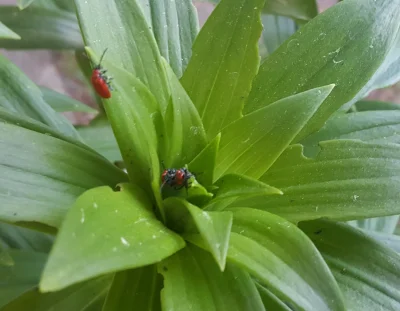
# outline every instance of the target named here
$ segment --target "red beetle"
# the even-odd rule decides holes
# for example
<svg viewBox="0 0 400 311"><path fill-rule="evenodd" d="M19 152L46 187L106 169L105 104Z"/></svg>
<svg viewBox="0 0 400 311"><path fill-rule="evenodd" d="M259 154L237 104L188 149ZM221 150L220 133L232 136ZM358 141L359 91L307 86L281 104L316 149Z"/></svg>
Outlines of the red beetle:
<svg viewBox="0 0 400 311"><path fill-rule="evenodd" d="M194 176L193 174L189 172L187 168L182 168L180 169L165 169L162 174L161 179L162 183L161 187L161 191L165 184L167 184L171 187L174 187L175 190L178 190L184 187L185 187L187 191L191 184L188 182L190 178Z"/></svg>
<svg viewBox="0 0 400 311"><path fill-rule="evenodd" d="M108 77L106 74L107 70L103 69L101 65L101 62L107 50L108 49L105 49L100 59L99 63L95 67L92 73L91 80L93 86L98 95L103 98L110 98L111 96L111 91L113 90L110 82L111 82L112 78Z"/></svg>

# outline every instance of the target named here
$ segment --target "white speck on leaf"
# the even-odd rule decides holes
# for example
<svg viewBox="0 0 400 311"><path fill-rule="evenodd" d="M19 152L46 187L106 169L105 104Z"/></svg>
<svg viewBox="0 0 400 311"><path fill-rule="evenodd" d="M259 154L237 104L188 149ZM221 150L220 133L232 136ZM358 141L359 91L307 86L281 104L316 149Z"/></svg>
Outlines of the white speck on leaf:
<svg viewBox="0 0 400 311"><path fill-rule="evenodd" d="M353 200L354 201L358 201L356 200L360 197L358 195L354 194L352 198Z"/></svg>
<svg viewBox="0 0 400 311"><path fill-rule="evenodd" d="M158 237L156 235L152 235L152 238L155 239Z"/></svg>
<svg viewBox="0 0 400 311"><path fill-rule="evenodd" d="M130 243L123 237L120 238L120 239L123 245L128 246L130 246Z"/></svg>
<svg viewBox="0 0 400 311"><path fill-rule="evenodd" d="M85 216L83 208L80 209L81 213L81 217L80 222L83 223L84 223L85 219Z"/></svg>
<svg viewBox="0 0 400 311"><path fill-rule="evenodd" d="M98 207L97 203L95 202L94 201L93 206L96 210Z"/></svg>

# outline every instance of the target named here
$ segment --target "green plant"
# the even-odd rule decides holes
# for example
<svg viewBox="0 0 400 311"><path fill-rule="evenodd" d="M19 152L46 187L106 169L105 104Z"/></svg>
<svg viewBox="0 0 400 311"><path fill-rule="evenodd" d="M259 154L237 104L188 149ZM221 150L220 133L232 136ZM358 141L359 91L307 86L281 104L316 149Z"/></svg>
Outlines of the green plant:
<svg viewBox="0 0 400 311"><path fill-rule="evenodd" d="M344 222L399 214L400 160L399 134L400 112L397 107L373 102L366 111L357 112L362 98L371 90L397 82L400 65L397 46L400 42L400 0L346 0L317 17L314 1L299 1L284 14L278 1L271 1L265 10L300 20L301 28L260 64L258 47L265 0L222 0L198 35L196 14L191 1L117 1L75 0L76 11L88 55L94 63L104 49L109 48L103 63L114 78L112 99L102 101L105 112L88 128L75 128L49 105L60 111L69 108L83 110L82 106L48 90L41 90L4 57L0 57L0 171L2 178L0 184L0 302L1 310L218 310L398 310L400 306L400 263L398 254L377 240L388 240L387 235L367 233ZM45 30L47 16L55 24L68 21L74 25L73 9L62 1L37 1L19 14L42 20L36 26ZM161 162L169 168L187 166L190 171L197 173L189 190L160 189ZM53 40L38 30L43 36L43 47L84 48L82 43L62 34ZM18 27L18 14L5 15L16 8L0 8L0 20L21 36L21 46L41 46L4 21L6 15ZM111 139L109 124L119 146L112 140L105 146L98 136ZM122 157L127 173L110 163ZM5 46L19 45L14 33L12 40L3 41ZM89 78L88 61L80 58L84 72ZM397 238L391 237L388 245L398 246Z"/></svg>

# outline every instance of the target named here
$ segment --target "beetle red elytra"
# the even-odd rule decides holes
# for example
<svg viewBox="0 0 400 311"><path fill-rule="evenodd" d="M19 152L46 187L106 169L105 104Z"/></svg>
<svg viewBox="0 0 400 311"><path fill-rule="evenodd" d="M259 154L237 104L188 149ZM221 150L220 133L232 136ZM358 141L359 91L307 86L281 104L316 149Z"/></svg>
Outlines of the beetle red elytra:
<svg viewBox="0 0 400 311"><path fill-rule="evenodd" d="M161 178L162 184L160 189L161 191L165 184L169 185L169 186L174 188L175 190L179 190L185 187L187 192L187 190L191 184L189 181L194 175L186 168L182 168L178 169L164 169L163 174L162 172Z"/></svg>
<svg viewBox="0 0 400 311"><path fill-rule="evenodd" d="M91 80L93 86L97 94L101 97L106 99L111 97L111 91L113 90L110 82L111 82L112 78L108 77L106 74L107 70L103 69L101 65L101 63L105 54L107 50L108 49L105 49L101 57L99 62L95 67L92 73Z"/></svg>

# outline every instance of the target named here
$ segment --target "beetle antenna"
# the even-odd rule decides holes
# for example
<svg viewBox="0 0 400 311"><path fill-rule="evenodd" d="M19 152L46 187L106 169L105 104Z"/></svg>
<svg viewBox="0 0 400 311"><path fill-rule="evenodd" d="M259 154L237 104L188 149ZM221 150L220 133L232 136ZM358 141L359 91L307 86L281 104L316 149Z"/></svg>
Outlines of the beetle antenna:
<svg viewBox="0 0 400 311"><path fill-rule="evenodd" d="M98 64L100 66L101 63L107 50L109 49L107 47L103 52L100 58L100 60Z"/></svg>

